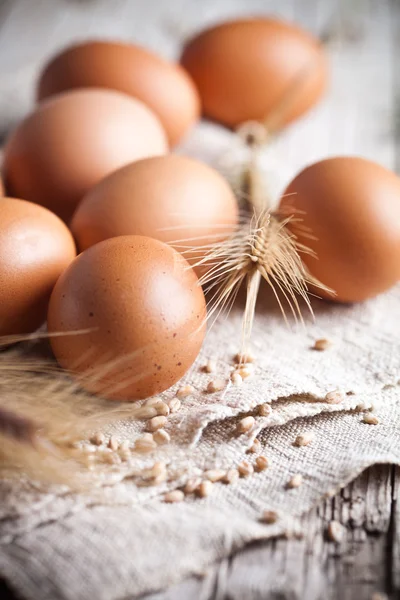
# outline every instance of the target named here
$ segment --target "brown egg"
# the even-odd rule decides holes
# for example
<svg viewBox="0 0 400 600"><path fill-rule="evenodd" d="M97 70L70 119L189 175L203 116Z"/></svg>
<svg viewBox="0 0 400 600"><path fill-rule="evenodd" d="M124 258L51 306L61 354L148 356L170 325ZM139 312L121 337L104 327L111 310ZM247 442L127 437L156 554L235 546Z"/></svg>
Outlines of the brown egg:
<svg viewBox="0 0 400 600"><path fill-rule="evenodd" d="M154 157L135 162L116 171L103 180L86 195L74 215L71 225L72 230L77 240L79 249L83 250L102 240L119 235L142 235L152 237L167 243L177 242L173 246L182 252L190 245L198 246L195 252L185 254L192 264L205 256L207 244L223 240L235 229L238 216L237 201L226 180L216 171L205 164L193 159L176 155L161 157Z"/></svg>
<svg viewBox="0 0 400 600"><path fill-rule="evenodd" d="M75 88L90 87L114 89L137 98L150 107L159 118L166 131L171 145L176 144L199 117L200 109L198 93L190 77L179 65L169 62L145 49L131 44L108 41L90 41L69 47L53 58L43 70L38 86L38 99L41 100L51 95Z"/></svg>
<svg viewBox="0 0 400 600"><path fill-rule="evenodd" d="M157 240L140 236L124 236L103 241L79 255L59 280L52 294L48 315L49 332L70 332L86 330L86 333L51 338L51 345L59 363L82 378L82 387L111 399L134 400L162 392L181 378L197 357L204 337L206 312L204 296L196 276L182 256L169 246Z"/></svg>
<svg viewBox="0 0 400 600"><path fill-rule="evenodd" d="M74 91L56 96L43 103L20 124L12 134L5 147L4 172L6 187L9 193L48 207L65 220L70 218L76 206L86 192L102 178L123 165L147 156L166 154L167 150L165 134L156 116L141 102L115 91L90 89Z"/></svg>
<svg viewBox="0 0 400 600"><path fill-rule="evenodd" d="M232 128L248 120L264 120L279 107L283 108L279 119L279 126L283 126L297 118L313 106L319 99L326 86L327 74L326 60L319 42L308 33L291 24L268 18L254 18L223 23L201 33L188 42L181 57L181 63L192 77L199 90L204 114L208 117Z"/></svg>
<svg viewBox="0 0 400 600"><path fill-rule="evenodd" d="M324 284L336 292L335 300L343 302L355 302L377 295L394 285L400 278L400 179L392 172L368 160L354 157L338 157L321 161L306 168L291 182L281 201L281 209L284 215L294 214L296 219L288 226L297 236L299 241L316 253L315 257L303 254L303 259L312 274ZM333 298L332 296L317 290L318 294Z"/></svg>
<svg viewBox="0 0 400 600"><path fill-rule="evenodd" d="M31 333L43 323L46 317L47 307L51 292L59 276L70 263L76 255L73 238L66 226L58 217L43 207L25 201L12 198L0 198L0 335L9 335Z"/></svg>

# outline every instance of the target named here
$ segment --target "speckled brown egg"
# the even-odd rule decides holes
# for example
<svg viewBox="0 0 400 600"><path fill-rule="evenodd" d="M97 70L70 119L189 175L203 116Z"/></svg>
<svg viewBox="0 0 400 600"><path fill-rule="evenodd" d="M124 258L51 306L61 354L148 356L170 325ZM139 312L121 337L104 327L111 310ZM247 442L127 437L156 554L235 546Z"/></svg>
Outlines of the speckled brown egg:
<svg viewBox="0 0 400 600"><path fill-rule="evenodd" d="M305 264L316 278L335 292L335 296L318 289L316 293L341 302L361 301L385 291L400 280L400 178L385 168L366 159L355 157L335 157L318 162L303 170L289 185L281 201L280 208L284 215L294 215L289 227L299 241L314 252L315 256L307 254L302 255Z"/></svg>
<svg viewBox="0 0 400 600"><path fill-rule="evenodd" d="M4 159L4 176L8 193L44 205L63 218L68 221L78 203L89 189L110 172L130 162L149 156L165 154L168 150L165 133L157 117L141 102L116 91L90 89L68 92L47 100L17 126L6 144Z"/></svg>
<svg viewBox="0 0 400 600"><path fill-rule="evenodd" d="M9 335L31 333L44 322L51 292L58 278L75 256L75 245L71 234L63 222L55 215L43 207L21 200L6 197L0 199L0 335Z"/></svg>
<svg viewBox="0 0 400 600"><path fill-rule="evenodd" d="M82 43L69 47L53 58L42 71L38 86L38 99L41 100L51 95L71 89L92 87L114 89L139 99L152 109L159 118L167 133L170 144L174 145L182 138L199 117L200 106L198 93L190 77L180 65L172 63L145 49L132 44L98 40Z"/></svg>
<svg viewBox="0 0 400 600"><path fill-rule="evenodd" d="M248 120L267 120L279 106L279 119L273 126L283 126L299 117L317 102L325 89L327 77L327 65L321 44L308 33L294 25L271 18L251 18L223 23L202 32L186 43L180 62L192 77L199 91L204 114L208 117L232 128Z"/></svg>
<svg viewBox="0 0 400 600"><path fill-rule="evenodd" d="M196 359L204 338L206 310L204 296L196 276L182 256L169 246L157 240L140 236L122 236L103 241L80 254L59 280L52 294L48 315L49 332L83 332L50 339L55 356L60 364L80 377L82 386L91 391L115 400L136 400L164 391L181 378Z"/></svg>
<svg viewBox="0 0 400 600"><path fill-rule="evenodd" d="M116 171L103 180L86 195L74 215L71 227L81 251L102 240L115 236L132 234L153 237L167 243L172 243L177 250L186 251L185 256L193 263L204 258L209 244L223 240L231 234L237 223L238 214L237 201L228 183L218 172L205 164L193 159L176 155L170 155L162 157L154 157L135 162ZM191 246L197 246L192 254L186 250Z"/></svg>

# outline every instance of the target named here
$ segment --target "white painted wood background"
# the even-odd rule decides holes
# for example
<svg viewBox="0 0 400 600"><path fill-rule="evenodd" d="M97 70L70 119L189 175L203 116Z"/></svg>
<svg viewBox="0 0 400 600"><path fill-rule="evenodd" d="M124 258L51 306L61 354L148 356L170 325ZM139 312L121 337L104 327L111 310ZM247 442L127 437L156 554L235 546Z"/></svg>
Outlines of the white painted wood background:
<svg viewBox="0 0 400 600"><path fill-rule="evenodd" d="M372 159L390 168L400 170L400 0L0 0L0 134L5 135L15 121L22 117L33 104L35 82L40 68L51 54L72 41L96 37L118 38L142 44L170 58L177 58L184 39L205 26L236 15L275 15L295 21L317 35L326 37L332 72L329 92L317 108L285 132L277 143L275 150L278 161L284 165L284 177L290 177L304 165L329 155L356 154ZM386 591L392 599L400 597L400 469L387 466L371 469L345 490L308 516L305 539L267 543L244 551L237 556L211 568L203 580L191 579L168 591L152 596L152 600L266 600L270 599L311 600L372 600L373 592ZM229 132L211 125L200 125L184 145L183 150L211 160L230 146L232 139ZM350 541L338 552L324 537L326 519L340 519L353 532ZM0 598L12 598L0 585Z"/></svg>

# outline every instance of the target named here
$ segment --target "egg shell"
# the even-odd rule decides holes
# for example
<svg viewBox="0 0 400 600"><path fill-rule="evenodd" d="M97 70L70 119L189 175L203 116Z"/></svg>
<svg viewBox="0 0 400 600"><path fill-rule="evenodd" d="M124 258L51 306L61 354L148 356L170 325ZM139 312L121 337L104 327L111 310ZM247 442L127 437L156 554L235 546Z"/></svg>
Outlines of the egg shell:
<svg viewBox="0 0 400 600"><path fill-rule="evenodd" d="M4 158L4 172L6 187L10 195L14 195L45 206L68 221L78 203L89 189L109 173L126 164L144 157L165 154L168 149L165 133L157 117L141 102L116 91L89 89L69 92L51 98L42 104L17 126L6 144Z"/></svg>
<svg viewBox="0 0 400 600"><path fill-rule="evenodd" d="M204 115L232 128L249 120L264 120L281 105L283 111L279 116L279 127L287 124L300 116L312 107L320 98L326 86L327 78L327 63L320 43L308 33L294 25L270 18L255 18L226 22L204 31L186 43L180 62L192 77L199 91Z"/></svg>
<svg viewBox="0 0 400 600"><path fill-rule="evenodd" d="M342 302L357 302L374 296L393 286L400 278L400 179L393 173L385 168L366 159L355 157L337 157L323 160L304 169L289 185L280 203L280 210L285 216L294 215L294 221L288 225L300 242L312 250L316 256L302 254L303 261L315 277L336 292L336 296L316 289L317 294Z"/></svg>
<svg viewBox="0 0 400 600"><path fill-rule="evenodd" d="M183 137L200 116L200 103L198 93L190 77L180 65L165 60L159 56L143 48L132 44L99 40L86 42L71 46L57 55L46 65L39 80L37 96L41 100L57 93L77 88L90 87L114 89L137 98L150 107L159 118L166 130L170 144L174 145Z"/></svg>
<svg viewBox="0 0 400 600"><path fill-rule="evenodd" d="M204 296L196 276L182 256L169 246L157 240L141 236L122 236L103 241L80 254L59 280L52 294L48 315L49 332L70 332L86 330L86 333L51 338L51 345L59 363L77 375L86 389L115 400L136 400L162 392L181 378L197 357L204 338L206 309Z"/></svg>
<svg viewBox="0 0 400 600"><path fill-rule="evenodd" d="M185 256L193 264L205 256L208 244L223 240L231 234L236 226L238 217L237 201L228 183L217 171L205 164L193 159L176 155L163 156L141 160L121 168L104 179L85 196L74 215L71 227L81 251L104 239L120 235L142 235L152 237L173 245L179 251L185 251L190 244L198 247L191 254L186 251Z"/></svg>
<svg viewBox="0 0 400 600"><path fill-rule="evenodd" d="M71 234L63 222L55 215L41 206L22 200L7 197L0 199L0 335L9 335L31 333L44 322L51 292L59 276L75 257L75 245Z"/></svg>

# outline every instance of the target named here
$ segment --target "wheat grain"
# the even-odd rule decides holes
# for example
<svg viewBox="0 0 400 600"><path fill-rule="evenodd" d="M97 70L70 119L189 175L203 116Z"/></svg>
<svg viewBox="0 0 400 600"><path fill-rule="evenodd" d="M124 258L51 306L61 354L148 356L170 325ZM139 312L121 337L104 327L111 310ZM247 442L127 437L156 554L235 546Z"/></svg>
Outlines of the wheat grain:
<svg viewBox="0 0 400 600"><path fill-rule="evenodd" d="M298 435L295 440L294 445L300 447L309 445L313 440L315 436L314 437L314 433L310 432L306 432Z"/></svg>
<svg viewBox="0 0 400 600"><path fill-rule="evenodd" d="M258 456L255 461L255 465L256 471L260 472L266 470L269 466L269 462L266 456L260 455L262 456Z"/></svg>
<svg viewBox="0 0 400 600"><path fill-rule="evenodd" d="M169 492L164 495L164 502L169 503L176 503L180 502L184 500L184 493L180 490L174 490Z"/></svg>
<svg viewBox="0 0 400 600"><path fill-rule="evenodd" d="M195 390L193 386L189 385L185 385L185 386L180 387L177 392L176 395L178 399L182 399L194 394Z"/></svg>
<svg viewBox="0 0 400 600"><path fill-rule="evenodd" d="M288 489L292 489L297 488L301 486L303 481L303 478L301 474L294 474L289 480L287 484Z"/></svg>
<svg viewBox="0 0 400 600"><path fill-rule="evenodd" d="M204 472L204 477L208 480L214 483L217 482L221 481L224 477L226 473L224 470L218 469L212 469Z"/></svg>
<svg viewBox="0 0 400 600"><path fill-rule="evenodd" d="M265 403L258 406L258 414L265 417L270 415L272 411L271 405L267 403Z"/></svg>
<svg viewBox="0 0 400 600"><path fill-rule="evenodd" d="M239 435L247 433L251 431L254 427L255 423L255 419L251 416L247 416L247 417L242 418L239 422L237 426L237 431Z"/></svg>
<svg viewBox="0 0 400 600"><path fill-rule="evenodd" d="M253 466L247 461L245 460L238 465L238 471L241 477L246 477L252 474L253 474L254 470Z"/></svg>
<svg viewBox="0 0 400 600"><path fill-rule="evenodd" d="M269 524L273 524L277 522L278 518L278 514L276 511L270 510L265 510L262 514L259 520L263 523Z"/></svg>
<svg viewBox="0 0 400 600"><path fill-rule="evenodd" d="M256 438L255 440L254 438L253 444L248 449L248 453L259 453L261 450L261 445L260 441Z"/></svg>
<svg viewBox="0 0 400 600"><path fill-rule="evenodd" d="M369 424L371 425L375 425L379 424L379 420L377 416L370 412L367 412L363 417L363 423Z"/></svg>
<svg viewBox="0 0 400 600"><path fill-rule="evenodd" d="M328 339L322 338L316 340L312 348L317 351L324 351L328 349L332 344Z"/></svg>
<svg viewBox="0 0 400 600"><path fill-rule="evenodd" d="M164 416L156 416L154 417L148 421L147 427L149 432L154 432L162 428L166 425L168 419Z"/></svg>
<svg viewBox="0 0 400 600"><path fill-rule="evenodd" d="M221 391L226 388L226 383L224 380L220 379L216 379L209 382L206 389L207 393L213 393Z"/></svg>
<svg viewBox="0 0 400 600"><path fill-rule="evenodd" d="M169 433L163 429L159 429L153 433L153 438L157 445L164 445L169 443L171 439Z"/></svg>

